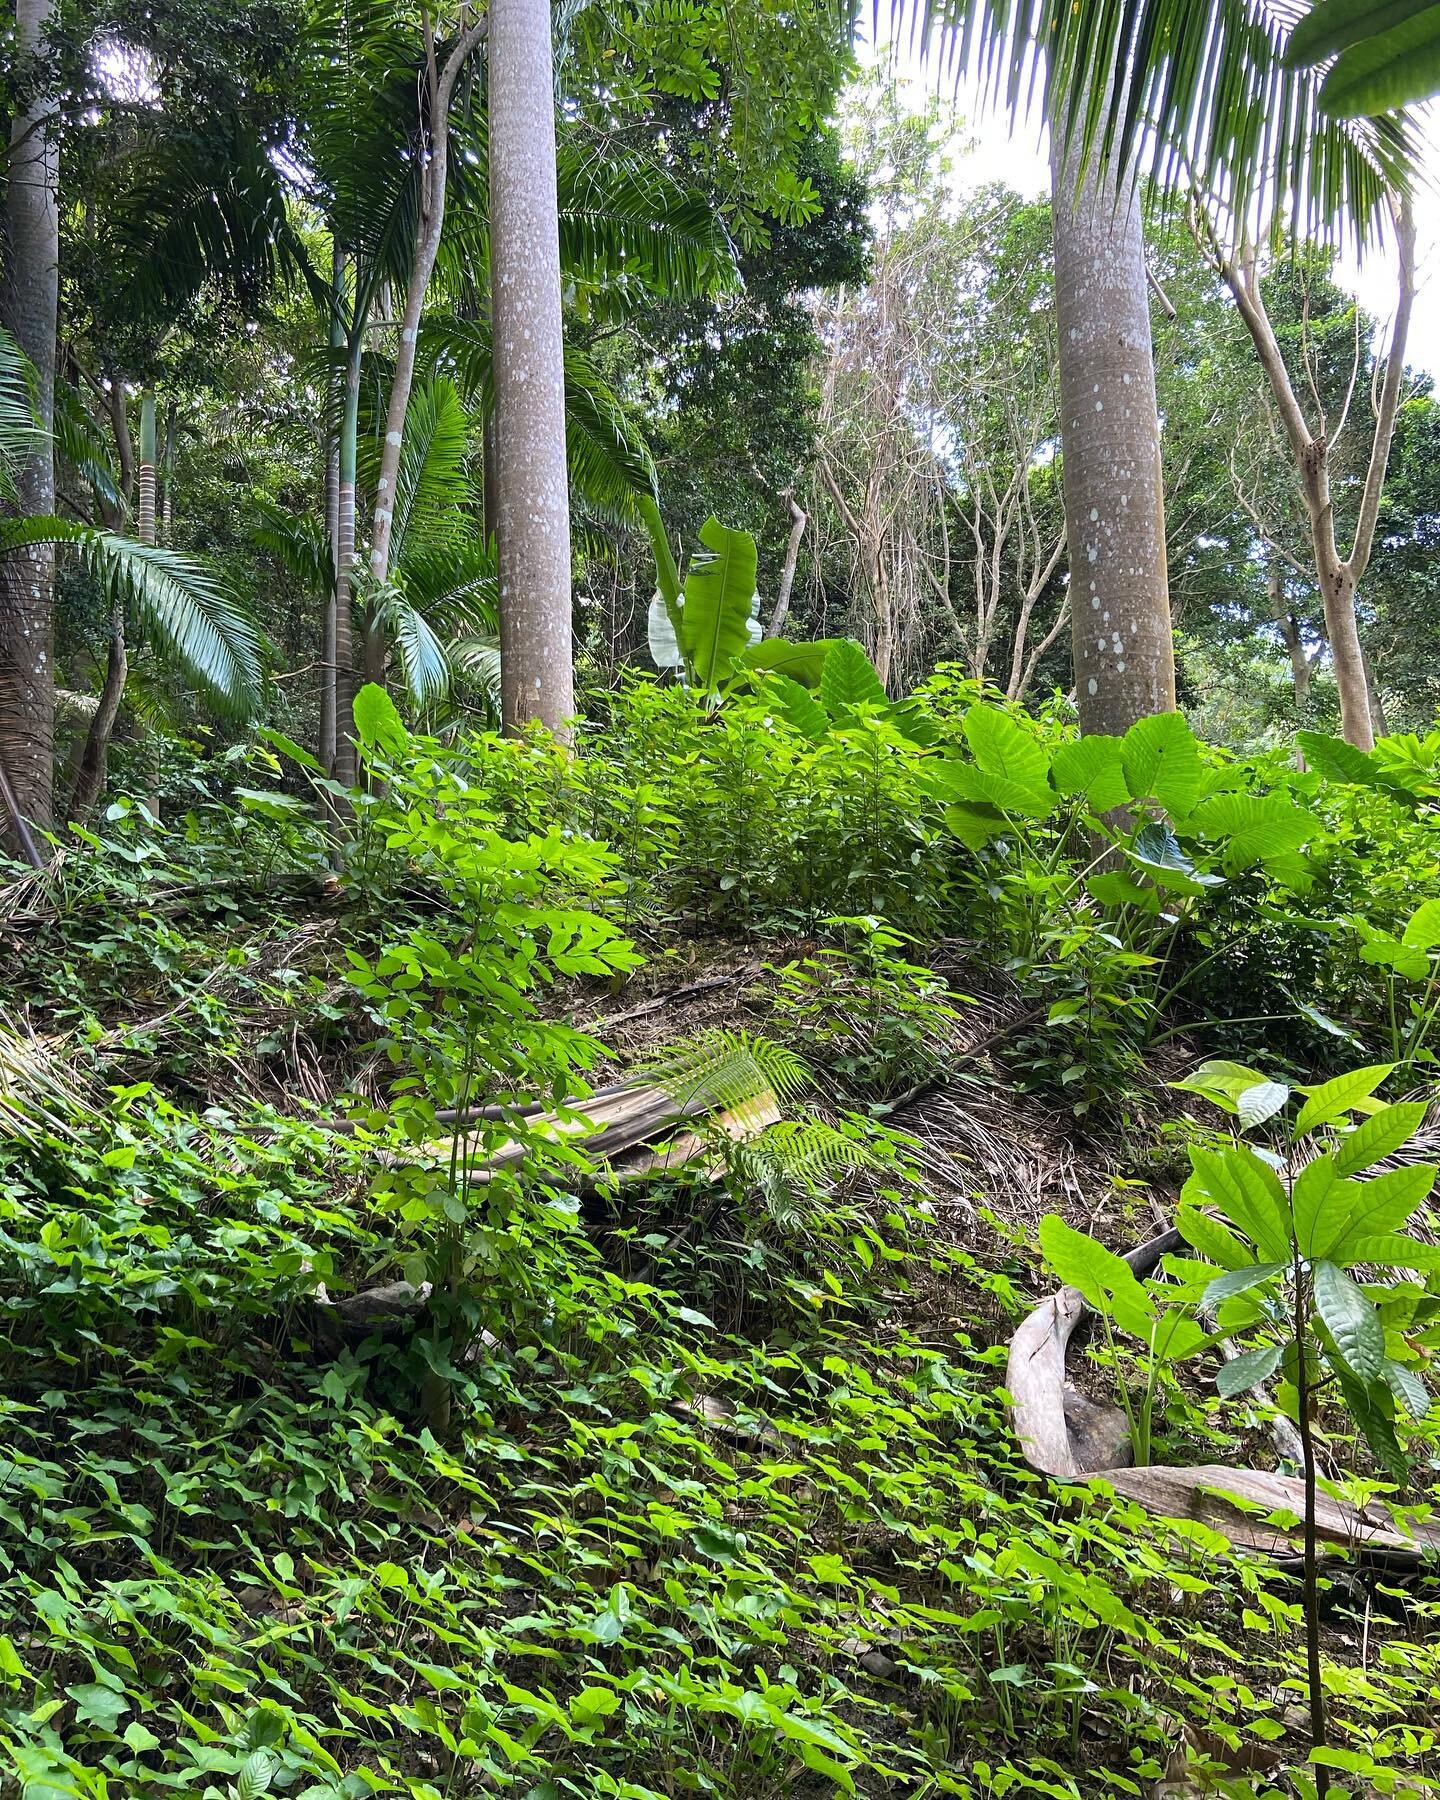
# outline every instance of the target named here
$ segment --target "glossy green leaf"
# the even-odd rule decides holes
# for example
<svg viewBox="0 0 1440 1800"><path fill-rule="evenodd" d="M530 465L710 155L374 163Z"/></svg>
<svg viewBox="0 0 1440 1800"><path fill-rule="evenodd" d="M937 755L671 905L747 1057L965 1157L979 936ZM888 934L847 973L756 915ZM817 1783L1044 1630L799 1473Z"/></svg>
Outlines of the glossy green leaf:
<svg viewBox="0 0 1440 1800"><path fill-rule="evenodd" d="M1197 1190L1255 1245L1262 1260L1287 1261L1290 1253L1289 1201L1274 1171L1246 1146L1219 1152L1192 1145L1189 1150ZM1191 1184L1187 1183L1186 1198L1193 1199Z"/></svg>
<svg viewBox="0 0 1440 1800"><path fill-rule="evenodd" d="M1252 1349L1222 1364L1216 1375L1216 1389L1223 1398L1233 1398L1265 1382L1275 1371L1281 1361L1282 1349L1277 1345L1263 1345Z"/></svg>
<svg viewBox="0 0 1440 1800"><path fill-rule="evenodd" d="M1222 1301L1249 1290L1284 1272L1291 1266L1287 1263L1269 1262L1228 1270L1210 1282L1206 1288L1204 1298L1206 1306L1218 1306Z"/></svg>
<svg viewBox="0 0 1440 1800"><path fill-rule="evenodd" d="M679 624L680 645L697 684L706 691L715 687L746 648L756 589L757 552L754 538L749 533L722 525L712 514L699 532L701 549L693 556L686 576Z"/></svg>
<svg viewBox="0 0 1440 1800"><path fill-rule="evenodd" d="M1344 1137L1332 1154L1337 1172L1342 1175L1353 1175L1394 1152L1410 1140L1423 1123L1429 1106L1423 1102L1403 1102L1388 1106L1366 1118Z"/></svg>
<svg viewBox="0 0 1440 1800"><path fill-rule="evenodd" d="M1393 1063L1367 1066L1345 1073L1310 1090L1295 1124L1294 1131L1297 1139L1320 1126L1345 1117L1368 1099L1393 1071Z"/></svg>
<svg viewBox="0 0 1440 1800"><path fill-rule="evenodd" d="M1316 1309L1347 1369L1359 1380L1368 1383L1381 1376L1386 1359L1385 1337L1383 1327L1373 1304L1349 1275L1333 1263L1322 1259L1313 1266L1314 1297Z"/></svg>
<svg viewBox="0 0 1440 1800"><path fill-rule="evenodd" d="M1124 771L1122 739L1096 733L1059 745L1052 758L1051 773L1055 787L1063 795L1083 794L1092 809L1102 814L1125 804L1131 798Z"/></svg>
<svg viewBox="0 0 1440 1800"><path fill-rule="evenodd" d="M821 703L832 719L838 719L844 712L861 705L888 708L888 697L875 669L861 646L848 638L833 643L825 659L820 681L819 695Z"/></svg>
<svg viewBox="0 0 1440 1800"><path fill-rule="evenodd" d="M1200 794L1203 770L1197 741L1182 713L1159 713L1140 720L1127 731L1122 742L1122 761L1129 790L1137 798L1154 797L1173 819L1184 819L1194 806Z"/></svg>

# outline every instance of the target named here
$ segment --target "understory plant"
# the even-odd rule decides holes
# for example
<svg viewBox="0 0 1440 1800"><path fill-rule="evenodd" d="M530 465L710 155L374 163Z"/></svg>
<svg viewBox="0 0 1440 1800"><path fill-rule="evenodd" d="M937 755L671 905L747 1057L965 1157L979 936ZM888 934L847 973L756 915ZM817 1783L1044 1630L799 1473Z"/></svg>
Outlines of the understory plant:
<svg viewBox="0 0 1440 1800"><path fill-rule="evenodd" d="M1190 1245L1223 1270L1209 1282L1205 1297L1222 1332L1249 1346L1217 1378L1222 1395L1233 1396L1279 1376L1274 1401L1299 1429L1304 1490L1303 1592L1313 1779L1321 1800L1331 1786L1330 1768L1352 1765L1329 1744L1322 1664L1319 1548L1315 1506L1324 1408L1336 1407L1356 1425L1383 1472L1400 1488L1408 1477L1402 1422L1424 1418L1431 1400L1418 1371L1440 1338L1440 1249L1404 1231L1434 1187L1437 1169L1411 1160L1375 1172L1376 1165L1403 1152L1427 1117L1425 1101L1382 1102L1374 1097L1395 1069L1390 1063L1359 1068L1321 1083L1293 1088L1239 1064L1206 1064L1181 1086L1208 1099L1233 1119L1237 1140L1224 1149L1194 1145L1177 1224Z"/></svg>

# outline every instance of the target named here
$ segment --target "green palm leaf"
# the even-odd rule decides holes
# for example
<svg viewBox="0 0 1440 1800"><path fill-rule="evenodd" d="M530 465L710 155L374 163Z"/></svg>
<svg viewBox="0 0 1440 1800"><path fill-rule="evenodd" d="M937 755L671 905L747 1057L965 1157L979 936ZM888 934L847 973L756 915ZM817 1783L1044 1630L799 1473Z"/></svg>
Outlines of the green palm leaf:
<svg viewBox="0 0 1440 1800"><path fill-rule="evenodd" d="M109 531L50 517L32 517L0 522L0 555L40 542L71 548L110 606L119 605L142 639L200 690L214 710L226 716L240 718L250 715L263 685L263 638L238 596L193 558L168 548L142 544Z"/></svg>
<svg viewBox="0 0 1440 1800"><path fill-rule="evenodd" d="M78 391L72 384L62 381L56 383L54 422L56 450L88 487L108 517L123 517L129 510L127 499L121 490L110 441L86 408Z"/></svg>
<svg viewBox="0 0 1440 1800"><path fill-rule="evenodd" d="M1189 168L1204 188L1242 213L1261 195L1279 213L1288 208L1294 225L1317 234L1348 217L1363 237L1385 223L1387 190L1410 180L1416 163L1412 134L1400 118L1339 121L1322 113L1318 77L1286 66L1287 20L1265 0L891 0L892 21L910 20L924 41L961 67L977 67L996 96L1003 91L1013 112L1038 80L1043 86L1048 116L1057 129L1079 134L1085 155L1100 149L1126 166L1134 156L1168 187ZM1128 66L1134 73L1128 83L1116 83L1115 72Z"/></svg>
<svg viewBox="0 0 1440 1800"><path fill-rule="evenodd" d="M12 501L19 500L16 485L18 470L46 439L37 413L35 372L28 359L10 334L0 328L0 495Z"/></svg>
<svg viewBox="0 0 1440 1800"><path fill-rule="evenodd" d="M256 496L254 501L261 520L249 534L256 547L273 558L285 572L307 593L321 595L328 594L334 586L334 569L330 544L323 523L309 514L288 512L263 496Z"/></svg>
<svg viewBox="0 0 1440 1800"><path fill-rule="evenodd" d="M720 217L704 195L685 186L647 158L606 149L603 154L563 141L557 155L557 183L562 267L571 278L641 299L645 290L681 300L709 296L738 280L734 247Z"/></svg>
<svg viewBox="0 0 1440 1800"><path fill-rule="evenodd" d="M451 663L445 647L429 622L393 582L380 590L371 610L395 648L408 694L413 705L421 711L434 707L447 696L451 682Z"/></svg>

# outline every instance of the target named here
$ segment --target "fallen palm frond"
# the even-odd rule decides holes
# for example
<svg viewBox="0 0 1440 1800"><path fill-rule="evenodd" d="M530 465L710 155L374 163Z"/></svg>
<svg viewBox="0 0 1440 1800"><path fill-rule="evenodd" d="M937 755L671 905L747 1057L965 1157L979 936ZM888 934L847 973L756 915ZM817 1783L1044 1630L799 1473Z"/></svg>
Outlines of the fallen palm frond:
<svg viewBox="0 0 1440 1800"><path fill-rule="evenodd" d="M52 1046L30 1030L26 1023L0 1011L0 1137L10 1137L34 1147L48 1137L72 1137L96 1115L62 1066Z"/></svg>

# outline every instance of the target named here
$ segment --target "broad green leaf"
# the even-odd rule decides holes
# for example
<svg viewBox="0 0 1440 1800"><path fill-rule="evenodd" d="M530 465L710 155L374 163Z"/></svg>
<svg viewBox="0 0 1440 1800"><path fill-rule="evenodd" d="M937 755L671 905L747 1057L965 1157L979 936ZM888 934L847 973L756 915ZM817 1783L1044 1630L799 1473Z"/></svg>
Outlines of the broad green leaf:
<svg viewBox="0 0 1440 1800"><path fill-rule="evenodd" d="M1354 1253L1357 1242L1397 1232L1430 1194L1436 1179L1436 1168L1428 1165L1409 1165L1379 1174L1362 1182L1346 1184L1352 1189L1346 1212L1327 1243L1317 1232L1314 1254L1328 1256L1340 1262L1351 1263L1365 1260Z"/></svg>
<svg viewBox="0 0 1440 1800"><path fill-rule="evenodd" d="M361 687L353 702L353 715L359 741L365 749L377 749L388 755L400 755L409 747L410 737L388 692L372 682Z"/></svg>
<svg viewBox="0 0 1440 1800"><path fill-rule="evenodd" d="M1223 1364L1216 1375L1216 1388L1223 1398L1232 1398L1265 1382L1274 1372L1281 1360L1282 1348L1277 1345L1261 1345Z"/></svg>
<svg viewBox="0 0 1440 1800"><path fill-rule="evenodd" d="M1110 908L1132 906L1147 914L1158 914L1162 900L1157 889L1134 880L1129 875L1118 871L1101 871L1087 878L1087 890L1103 905Z"/></svg>
<svg viewBox="0 0 1440 1800"><path fill-rule="evenodd" d="M1189 1152L1199 1192L1254 1244L1262 1260L1287 1261L1290 1253L1289 1203L1275 1172L1246 1146L1218 1152L1192 1145ZM1186 1199L1195 1198L1187 1181Z"/></svg>
<svg viewBox="0 0 1440 1800"><path fill-rule="evenodd" d="M260 727L255 735L269 746L307 770L316 773L324 773L320 763L310 752L279 731L269 727Z"/></svg>
<svg viewBox="0 0 1440 1800"><path fill-rule="evenodd" d="M1341 1362L1334 1368L1346 1406L1380 1465L1397 1484L1404 1484L1409 1477L1408 1463L1395 1431L1394 1420L1394 1400L1388 1383L1383 1379L1367 1383L1356 1376Z"/></svg>
<svg viewBox="0 0 1440 1800"><path fill-rule="evenodd" d="M234 1791L236 1800L258 1800L269 1791L277 1769L276 1761L265 1749L257 1749L245 1760L237 1774Z"/></svg>
<svg viewBox="0 0 1440 1800"><path fill-rule="evenodd" d="M1313 1268L1314 1297L1316 1309L1347 1369L1359 1380L1369 1383L1382 1374L1386 1358L1385 1334L1374 1305L1346 1272L1328 1260L1319 1260Z"/></svg>
<svg viewBox="0 0 1440 1800"><path fill-rule="evenodd" d="M1210 1348L1214 1340L1201 1324L1181 1305L1162 1307L1158 1322L1154 1327L1151 1340L1155 1354L1163 1360L1175 1362L1186 1360Z"/></svg>
<svg viewBox="0 0 1440 1800"><path fill-rule="evenodd" d="M1125 1330L1148 1340L1154 1313L1152 1298L1124 1259L1088 1235L1072 1227L1057 1214L1047 1214L1039 1226L1040 1245L1046 1265L1061 1282L1078 1290L1089 1305L1112 1316Z"/></svg>
<svg viewBox="0 0 1440 1800"><path fill-rule="evenodd" d="M828 734L831 724L828 714L811 691L785 674L772 671L765 680L764 695L782 716L808 739L818 742Z"/></svg>
<svg viewBox="0 0 1440 1800"><path fill-rule="evenodd" d="M1083 794L1093 811L1104 813L1125 804L1131 797L1124 773L1122 739L1096 734L1062 744L1055 750L1051 765L1051 776L1058 791L1065 795Z"/></svg>
<svg viewBox="0 0 1440 1800"><path fill-rule="evenodd" d="M1263 796L1227 792L1202 802L1186 820L1187 833L1194 831L1207 838L1221 840L1225 872L1234 875L1258 863L1295 851L1313 835L1319 823L1283 795L1274 794Z"/></svg>
<svg viewBox="0 0 1440 1800"><path fill-rule="evenodd" d="M1343 1118L1371 1096L1393 1071L1394 1064L1366 1066L1343 1074L1310 1090L1295 1124L1294 1133L1297 1139L1319 1126Z"/></svg>
<svg viewBox="0 0 1440 1800"><path fill-rule="evenodd" d="M1137 798L1154 797L1173 819L1183 819L1194 806L1201 790L1203 770L1197 741L1182 713L1159 713L1139 720L1128 730L1122 742L1122 761L1129 790Z"/></svg>
<svg viewBox="0 0 1440 1800"><path fill-rule="evenodd" d="M1411 1369L1393 1359L1387 1359L1383 1373L1388 1386L1397 1401L1416 1419L1423 1418L1428 1413L1431 1403L1430 1395L1418 1375Z"/></svg>
<svg viewBox="0 0 1440 1800"><path fill-rule="evenodd" d="M821 703L832 719L859 705L888 706L888 697L871 662L859 644L848 638L834 643L826 656L821 676L819 692Z"/></svg>
<svg viewBox="0 0 1440 1800"><path fill-rule="evenodd" d="M1302 1254L1310 1258L1322 1255L1342 1232L1358 1191L1358 1184L1339 1177L1332 1157L1327 1154L1316 1157L1302 1168L1293 1184L1292 1199L1295 1240Z"/></svg>
<svg viewBox="0 0 1440 1800"><path fill-rule="evenodd" d="M92 1724L107 1732L115 1733L120 1718L131 1710L131 1704L125 1693L100 1683L71 1685L65 1691L75 1703L77 1721Z"/></svg>
<svg viewBox="0 0 1440 1800"><path fill-rule="evenodd" d="M1270 1080L1264 1080L1243 1090L1237 1098L1237 1111L1243 1129L1251 1129L1263 1123L1283 1109L1289 1100L1290 1090L1287 1085Z"/></svg>
<svg viewBox="0 0 1440 1800"><path fill-rule="evenodd" d="M1241 1095L1259 1086L1266 1085L1266 1078L1257 1071L1229 1060L1213 1059L1202 1064L1188 1077L1168 1084L1175 1090L1194 1093L1210 1101L1228 1113L1237 1114Z"/></svg>
<svg viewBox="0 0 1440 1800"><path fill-rule="evenodd" d="M1200 896L1209 888L1223 884L1223 878L1199 870L1182 848L1177 837L1168 826L1152 822L1142 828L1125 852L1147 875L1169 890L1191 896Z"/></svg>
<svg viewBox="0 0 1440 1800"><path fill-rule="evenodd" d="M1254 1263L1249 1267L1230 1270L1211 1281L1205 1291L1205 1304L1213 1308L1225 1300L1261 1284L1288 1269L1290 1264L1278 1262Z"/></svg>
<svg viewBox="0 0 1440 1800"><path fill-rule="evenodd" d="M1317 732L1302 730L1297 733L1298 743L1309 767L1329 780L1365 786L1375 785L1379 767L1373 756L1341 739Z"/></svg>
<svg viewBox="0 0 1440 1800"><path fill-rule="evenodd" d="M1440 899L1429 899L1419 906L1406 925L1402 938L1403 944L1426 951L1440 944Z"/></svg>
<svg viewBox="0 0 1440 1800"><path fill-rule="evenodd" d="M1391 968L1409 980L1423 980L1429 971L1429 962L1425 951L1413 944L1407 944L1389 932L1369 928L1366 932L1360 951L1361 960L1370 965Z"/></svg>
<svg viewBox="0 0 1440 1800"><path fill-rule="evenodd" d="M1055 802L1049 782L1049 754L1034 733L1001 708L981 703L971 707L964 716L963 728L979 769L1035 796L1035 801L1047 814Z"/></svg>
<svg viewBox="0 0 1440 1800"><path fill-rule="evenodd" d="M680 646L698 685L706 691L713 689L747 647L756 590L757 551L754 538L746 531L725 527L712 514L698 533L702 550L693 555L685 580L679 625Z"/></svg>
<svg viewBox="0 0 1440 1800"><path fill-rule="evenodd" d="M1402 1102L1387 1107L1365 1119L1344 1138L1332 1154L1338 1174L1351 1176L1390 1154L1409 1140L1424 1122L1428 1109L1426 1102Z"/></svg>
<svg viewBox="0 0 1440 1800"><path fill-rule="evenodd" d="M961 800L993 806L1007 813L1038 819L1046 817L1056 804L1056 796L1049 786L1027 787L1003 775L953 760L945 765L945 778L951 791Z"/></svg>
<svg viewBox="0 0 1440 1800"><path fill-rule="evenodd" d="M1375 118L1432 97L1440 86L1440 6L1433 1L1385 31L1345 49L1327 73L1319 90L1324 111L1341 118Z"/></svg>
<svg viewBox="0 0 1440 1800"><path fill-rule="evenodd" d="M1422 1242L1401 1233L1386 1233L1375 1237L1358 1238L1348 1245L1348 1258L1352 1263L1414 1270L1423 1273L1440 1271L1440 1245Z"/></svg>
<svg viewBox="0 0 1440 1800"><path fill-rule="evenodd" d="M946 807L944 818L948 829L971 850L979 850L992 840L1013 832L1014 828L1009 820L991 809L961 804Z"/></svg>
<svg viewBox="0 0 1440 1800"><path fill-rule="evenodd" d="M1236 1271L1249 1270L1257 1265L1252 1252L1229 1228L1194 1204L1184 1204L1178 1210L1176 1224L1186 1241L1196 1250L1224 1269ZM1185 1194L1188 1201L1192 1194L1192 1185L1198 1193L1200 1183L1193 1177L1186 1184Z"/></svg>
<svg viewBox="0 0 1440 1800"><path fill-rule="evenodd" d="M829 639L795 642L780 638L768 638L746 648L739 659L743 666L758 671L771 671L785 675L807 689L817 689L822 679L825 664L831 651L842 641L854 644L854 640Z"/></svg>

